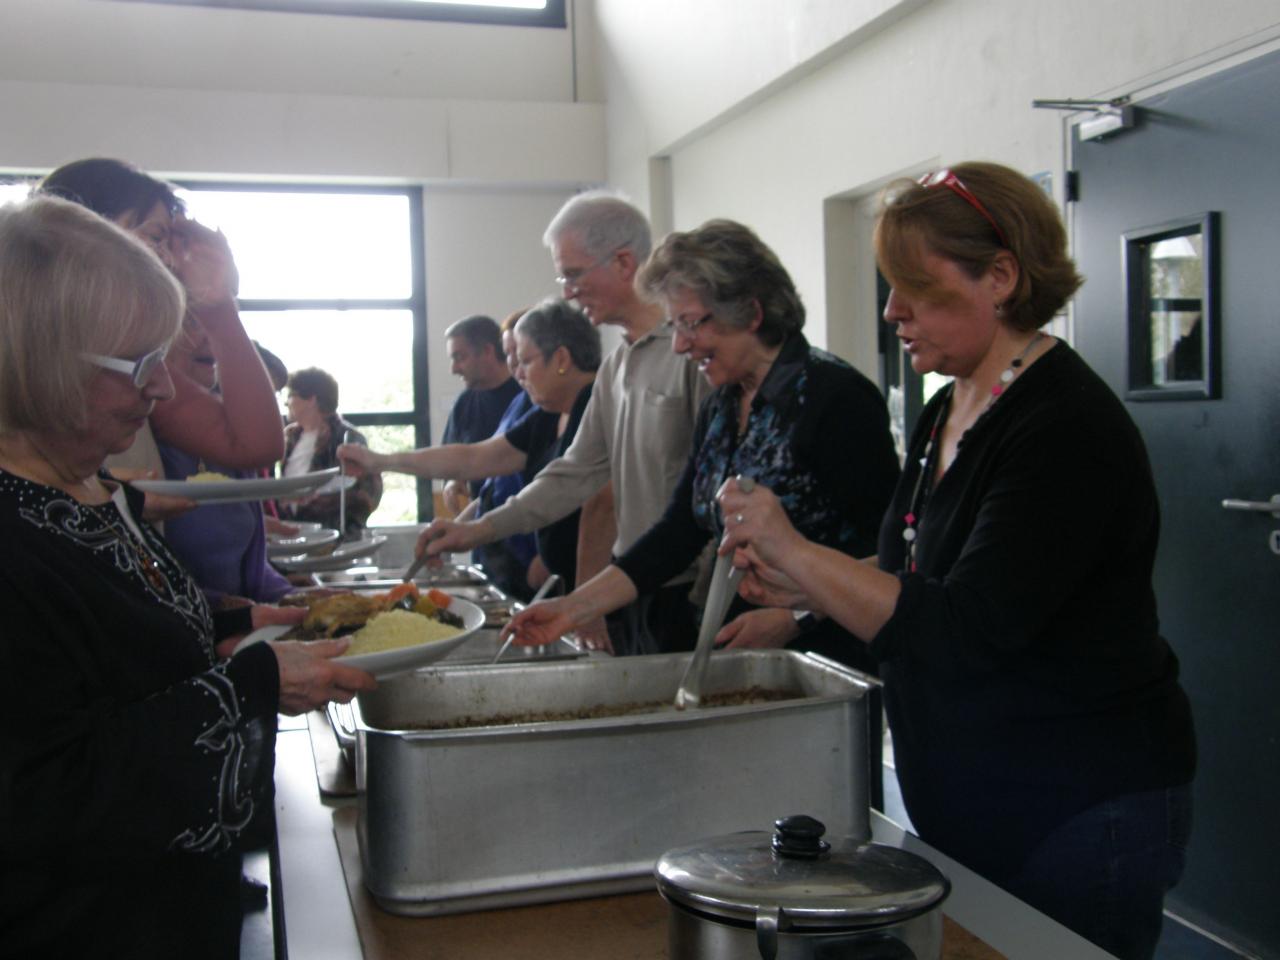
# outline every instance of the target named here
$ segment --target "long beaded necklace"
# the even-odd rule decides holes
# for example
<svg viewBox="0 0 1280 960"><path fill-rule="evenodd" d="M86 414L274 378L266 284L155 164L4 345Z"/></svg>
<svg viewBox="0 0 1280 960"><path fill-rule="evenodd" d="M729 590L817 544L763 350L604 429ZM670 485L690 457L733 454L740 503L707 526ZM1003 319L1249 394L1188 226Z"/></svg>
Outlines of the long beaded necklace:
<svg viewBox="0 0 1280 960"><path fill-rule="evenodd" d="M947 393L940 403L920 461L921 469L914 486L907 513L903 515L904 526L902 537L906 544L904 560L904 572L916 572L915 550L920 522L933 484L932 479L936 472L936 458L939 445L938 440L949 411L954 390L954 381L946 386ZM998 399L1021 371L1026 358L1032 350L1046 335L1039 331L1000 375L999 379L991 389L988 399L972 425L964 432L957 444L959 450L968 434L987 414Z"/></svg>

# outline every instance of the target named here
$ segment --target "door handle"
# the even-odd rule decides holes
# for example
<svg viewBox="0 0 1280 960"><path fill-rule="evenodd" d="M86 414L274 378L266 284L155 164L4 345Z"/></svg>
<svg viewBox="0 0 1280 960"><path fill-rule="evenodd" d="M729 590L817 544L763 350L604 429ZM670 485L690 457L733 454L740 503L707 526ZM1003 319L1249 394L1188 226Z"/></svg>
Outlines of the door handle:
<svg viewBox="0 0 1280 960"><path fill-rule="evenodd" d="M1251 512L1268 513L1280 520L1280 494L1274 494L1269 501L1251 501L1235 499L1224 499L1221 503L1223 509L1229 510Z"/></svg>

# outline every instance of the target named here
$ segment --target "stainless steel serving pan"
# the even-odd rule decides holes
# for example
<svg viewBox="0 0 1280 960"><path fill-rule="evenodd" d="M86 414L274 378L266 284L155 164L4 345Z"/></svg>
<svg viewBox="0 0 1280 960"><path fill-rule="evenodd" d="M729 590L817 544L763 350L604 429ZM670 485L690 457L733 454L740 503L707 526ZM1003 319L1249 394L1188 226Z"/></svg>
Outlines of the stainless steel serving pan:
<svg viewBox="0 0 1280 960"><path fill-rule="evenodd" d="M393 913L431 915L651 888L653 863L665 849L710 835L753 828L787 810L812 812L841 835L869 838L868 785L868 713L876 682L824 658L782 650L717 653L708 670L705 696L754 688L797 691L797 699L675 712L671 704L689 655L586 659L541 665L439 666L388 681L359 698L354 710L357 782L361 789L360 843L366 884L378 902ZM436 724L649 702L662 705L657 712L579 720L509 722L453 729L422 729Z"/></svg>

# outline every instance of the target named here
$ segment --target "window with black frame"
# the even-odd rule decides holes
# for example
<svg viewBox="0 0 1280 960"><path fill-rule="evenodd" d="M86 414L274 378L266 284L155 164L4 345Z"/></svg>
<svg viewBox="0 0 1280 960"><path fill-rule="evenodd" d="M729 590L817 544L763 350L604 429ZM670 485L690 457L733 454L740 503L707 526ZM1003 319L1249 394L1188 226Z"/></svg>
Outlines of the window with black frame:
<svg viewBox="0 0 1280 960"><path fill-rule="evenodd" d="M146 2L172 5L199 6L315 14L420 20L437 20L485 24L562 28L566 26L565 0L117 0L117 2Z"/></svg>
<svg viewBox="0 0 1280 960"><path fill-rule="evenodd" d="M317 366L334 376L339 385L339 412L362 430L372 448L386 452L412 449L429 443L427 367L425 348L425 287L422 251L421 191L417 188L186 184L179 191L191 216L228 236L239 272L241 317L250 336L281 359L290 371ZM430 489L405 475L387 474L381 503L369 525L411 524L430 515Z"/></svg>

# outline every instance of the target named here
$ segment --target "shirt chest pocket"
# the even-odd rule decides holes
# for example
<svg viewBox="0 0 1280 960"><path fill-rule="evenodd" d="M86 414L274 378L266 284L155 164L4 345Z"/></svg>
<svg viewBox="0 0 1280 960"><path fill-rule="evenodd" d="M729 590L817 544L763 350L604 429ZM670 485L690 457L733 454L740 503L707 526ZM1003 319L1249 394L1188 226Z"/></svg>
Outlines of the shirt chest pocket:
<svg viewBox="0 0 1280 960"><path fill-rule="evenodd" d="M664 463L664 469L674 465L677 475L688 456L693 424L687 408L686 399L683 395L665 394L646 387L642 395L641 422L638 432L642 447L647 454ZM673 461L670 465L664 461Z"/></svg>

